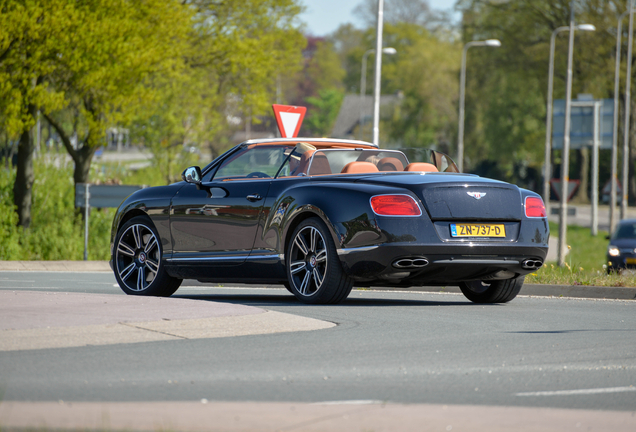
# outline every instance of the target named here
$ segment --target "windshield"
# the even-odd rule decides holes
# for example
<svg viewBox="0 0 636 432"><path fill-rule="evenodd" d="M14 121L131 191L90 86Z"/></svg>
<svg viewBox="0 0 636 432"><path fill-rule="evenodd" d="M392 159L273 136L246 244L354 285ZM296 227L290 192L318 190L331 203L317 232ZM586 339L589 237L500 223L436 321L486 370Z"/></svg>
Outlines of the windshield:
<svg viewBox="0 0 636 432"><path fill-rule="evenodd" d="M619 226L612 239L636 239L636 224L629 223L631 224L623 224Z"/></svg>

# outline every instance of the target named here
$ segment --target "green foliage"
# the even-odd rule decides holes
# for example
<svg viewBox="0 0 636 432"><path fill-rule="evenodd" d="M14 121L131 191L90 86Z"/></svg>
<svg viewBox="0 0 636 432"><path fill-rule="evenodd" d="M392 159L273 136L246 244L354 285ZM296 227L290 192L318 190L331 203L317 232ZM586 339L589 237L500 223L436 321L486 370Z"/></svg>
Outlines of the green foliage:
<svg viewBox="0 0 636 432"><path fill-rule="evenodd" d="M430 147L436 144L444 146L444 150L455 140L457 116L456 101L458 97L458 89L457 78L459 70L460 48L456 43L444 40L428 32L424 27L404 23L396 26L386 25L385 45L395 47L398 53L394 56L385 56L383 68L383 92L394 93L401 91L404 97L399 111L393 119L390 133L391 137L405 147Z"/></svg>
<svg viewBox="0 0 636 432"><path fill-rule="evenodd" d="M309 62L305 71L306 76L305 79L314 83L317 89L322 90L342 90L343 86L342 80L343 80L345 73L332 43L323 41L316 42L315 51Z"/></svg>
<svg viewBox="0 0 636 432"><path fill-rule="evenodd" d="M538 191L539 186L545 138L546 97L549 65L550 40L555 29L569 24L571 0L513 0L507 1L461 0L457 8L463 11L462 32L462 43L493 38L501 40L502 46L498 48L472 47L467 54L465 161L466 170L514 182ZM584 0L575 2L575 24L590 23L597 27L595 32L579 31L575 33L572 95L575 99L579 93L592 94L596 99L613 97L615 50L617 17L627 8L626 1L610 0L596 1ZM564 99L567 70L568 31L563 31L556 37L554 64L554 99ZM585 170L574 164L577 151L572 151L571 160L570 178L583 179ZM601 185L607 180L607 176L600 179Z"/></svg>
<svg viewBox="0 0 636 432"><path fill-rule="evenodd" d="M74 185L72 179L72 166L63 163L59 168L38 158L35 165L36 179L33 190L33 219L29 230L15 226L17 217L12 202L12 187L15 175L15 169L3 169L0 174L0 260L82 260L84 251L84 224L81 216L74 207ZM105 260L109 258L109 238L114 209L92 209L89 219L89 260Z"/></svg>
<svg viewBox="0 0 636 432"><path fill-rule="evenodd" d="M384 25L384 45L397 49L397 55L383 55L382 60L382 93L402 95L401 100L395 104L392 114L382 115L385 119L381 126L381 142L389 142L401 147L428 147L439 145L442 151L448 152L450 144L455 142L457 123L458 78L461 48L457 43L430 32L425 27L415 24L402 22ZM371 28L361 31L345 26L339 29L332 37L347 71L345 85L348 90L360 91L362 55L374 46L375 30ZM374 55L369 55L367 65L367 86L371 87L374 70Z"/></svg>
<svg viewBox="0 0 636 432"><path fill-rule="evenodd" d="M57 89L51 88L40 78L51 73L55 68L55 62L59 61L56 45L59 39L66 39L66 24L77 17L67 11L68 0L52 0L45 2L34 0L6 0L2 2L0 33L0 123L10 136L16 136L36 122L28 110L29 105L51 108L58 108L61 104L63 93Z"/></svg>
<svg viewBox="0 0 636 432"><path fill-rule="evenodd" d="M183 7L194 12L187 37L179 38L184 42L178 55L182 62L171 68L158 68L146 79L145 86L151 97L138 106L132 124L132 137L141 141L152 150L156 160L168 179L173 180L178 173L174 171L175 162L184 147L208 147L213 155L218 155L231 145L227 139L239 126L240 119L258 122L258 116L270 112L277 81L292 75L302 67L301 50L306 42L299 30L296 18L301 10L297 0L252 0L220 2L193 0Z"/></svg>
<svg viewBox="0 0 636 432"><path fill-rule="evenodd" d="M3 169L0 172L0 259L16 259L20 256L19 237L19 229L17 226L18 218L13 201L13 184L15 180L15 170Z"/></svg>
<svg viewBox="0 0 636 432"><path fill-rule="evenodd" d="M324 137L328 136L332 130L341 106L344 96L342 92L335 89L321 89L318 97L307 97L306 101L312 105L308 110L311 114L304 121L303 126L308 133L312 136Z"/></svg>

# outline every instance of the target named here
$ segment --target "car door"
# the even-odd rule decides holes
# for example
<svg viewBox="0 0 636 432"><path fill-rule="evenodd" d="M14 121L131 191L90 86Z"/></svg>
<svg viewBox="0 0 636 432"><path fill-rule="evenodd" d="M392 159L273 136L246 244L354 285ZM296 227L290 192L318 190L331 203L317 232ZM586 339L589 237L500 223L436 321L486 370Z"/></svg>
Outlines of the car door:
<svg viewBox="0 0 636 432"><path fill-rule="evenodd" d="M221 164L211 180L199 188L193 184L187 184L176 194L172 201L170 221L173 244L172 262L206 263L224 266L241 264L249 254L253 246L263 205L272 180L284 159L284 146L255 146L239 152Z"/></svg>

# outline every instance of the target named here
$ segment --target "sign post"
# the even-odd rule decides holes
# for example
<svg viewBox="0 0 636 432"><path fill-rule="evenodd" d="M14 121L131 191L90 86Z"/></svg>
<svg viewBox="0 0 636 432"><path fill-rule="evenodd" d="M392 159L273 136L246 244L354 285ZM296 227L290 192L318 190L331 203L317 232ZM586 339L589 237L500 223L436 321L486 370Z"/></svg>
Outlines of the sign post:
<svg viewBox="0 0 636 432"><path fill-rule="evenodd" d="M599 100L594 100L591 95L579 95L578 100L571 100L572 112L571 116L572 120L571 139L572 148L591 147L592 152L591 205L591 233L595 236L598 232L599 149L604 148L608 149L612 148L613 133L611 131L610 125L614 117L613 100L609 99ZM558 149L564 147L564 100L556 100L554 118L555 127L553 133L553 148Z"/></svg>
<svg viewBox="0 0 636 432"><path fill-rule="evenodd" d="M307 108L300 106L294 106L274 104L272 106L280 133L283 138L292 138L297 136L303 121Z"/></svg>
<svg viewBox="0 0 636 432"><path fill-rule="evenodd" d="M86 183L77 183L75 189L75 207L84 207L85 214L84 239L84 261L88 260L88 245L90 208L117 208L127 196L146 186L118 185L97 185Z"/></svg>

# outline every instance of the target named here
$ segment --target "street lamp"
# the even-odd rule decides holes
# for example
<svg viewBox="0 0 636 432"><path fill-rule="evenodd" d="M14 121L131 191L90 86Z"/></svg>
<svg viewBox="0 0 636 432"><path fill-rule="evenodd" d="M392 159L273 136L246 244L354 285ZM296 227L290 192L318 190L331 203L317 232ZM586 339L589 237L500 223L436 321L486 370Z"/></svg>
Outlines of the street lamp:
<svg viewBox="0 0 636 432"><path fill-rule="evenodd" d="M630 91L631 79L633 29L634 0L631 0L629 10L628 50L626 62L627 63L626 74L625 101L624 134L623 149L622 186L621 215L621 219L625 219L627 215L629 179L629 153L630 115L630 103L631 95Z"/></svg>
<svg viewBox="0 0 636 432"><path fill-rule="evenodd" d="M466 64L466 55L469 48L473 46L478 46L501 47L501 42L497 39L490 39L483 41L473 41L465 44L462 55L461 65L460 86L460 96L459 119L458 153L457 163L459 172L463 172L463 161L464 145L463 141L464 129L464 103Z"/></svg>
<svg viewBox="0 0 636 432"><path fill-rule="evenodd" d="M360 137L361 140L363 136L362 127L364 117L364 99L366 92L366 82L367 60L368 56L372 53L375 53L375 49L368 49L364 54L362 58L361 80L360 89L360 117L359 121ZM396 48L388 47L382 49L382 53L389 55L395 55L397 52Z"/></svg>
<svg viewBox="0 0 636 432"><path fill-rule="evenodd" d="M609 218L610 226L609 232L612 233L615 226L615 221L616 205L615 201L616 193L616 186L615 179L617 175L617 162L618 140L618 131L619 91L619 80L621 49L622 26L622 22L626 15L630 13L629 10L621 14L618 20L617 29L616 57L614 87L614 105L613 128L613 139L611 161L610 188L610 214Z"/></svg>
<svg viewBox="0 0 636 432"><path fill-rule="evenodd" d="M554 54L555 48L555 39L558 33L569 30L570 26L563 26L557 28L552 32L550 44L549 71L548 84L546 124L545 156L544 165L545 174L544 175L544 182L543 193L546 210L549 215L550 184L551 162L551 135L552 131L553 85ZM574 27L575 30L588 31L596 31L595 25L590 24L581 24Z"/></svg>

